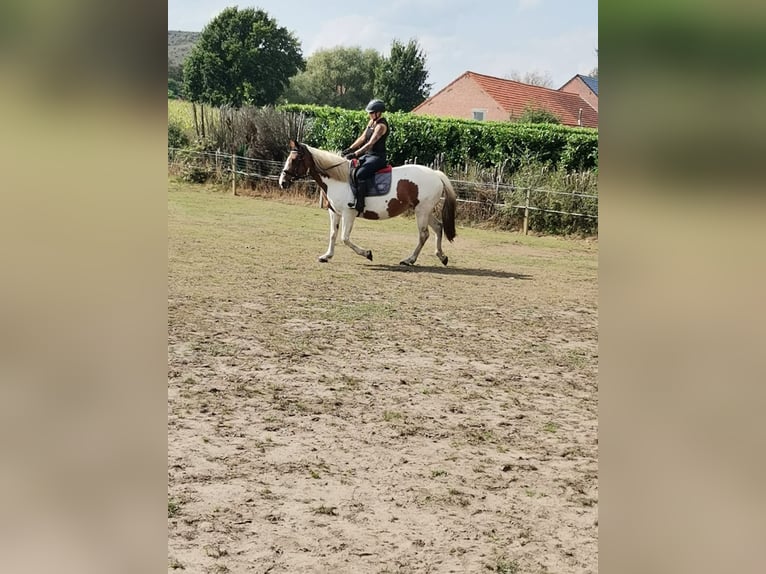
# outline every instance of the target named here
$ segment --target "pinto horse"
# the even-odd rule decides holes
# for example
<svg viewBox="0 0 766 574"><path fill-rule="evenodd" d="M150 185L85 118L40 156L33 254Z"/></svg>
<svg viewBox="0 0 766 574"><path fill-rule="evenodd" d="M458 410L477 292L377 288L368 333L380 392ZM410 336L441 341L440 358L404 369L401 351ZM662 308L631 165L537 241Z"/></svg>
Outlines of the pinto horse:
<svg viewBox="0 0 766 574"><path fill-rule="evenodd" d="M411 164L392 168L390 190L384 195L366 197L363 218L373 220L382 220L398 216L410 208L414 209L419 234L418 243L410 256L399 262L403 265L414 265L429 236L428 226L436 233L436 255L445 266L449 258L442 252L442 234L451 242L456 235L455 225L456 195L450 181L443 172L420 165ZM351 168L350 161L337 154L319 149L291 140L289 154L279 178L279 186L286 190L294 180L309 176L313 178L321 189L322 199L329 203L330 237L328 250L317 259L321 262L326 263L333 257L337 236L342 221L342 242L356 253L372 261L372 251L360 248L349 239L357 213L356 209L348 206L354 199L349 180ZM443 195L444 199L441 212L441 221L434 215L434 209Z"/></svg>

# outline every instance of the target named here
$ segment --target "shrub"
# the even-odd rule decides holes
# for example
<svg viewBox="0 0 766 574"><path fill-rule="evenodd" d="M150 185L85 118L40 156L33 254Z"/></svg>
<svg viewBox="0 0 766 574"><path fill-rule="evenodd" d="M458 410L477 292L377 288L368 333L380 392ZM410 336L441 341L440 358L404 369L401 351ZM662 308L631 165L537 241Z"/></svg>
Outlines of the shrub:
<svg viewBox="0 0 766 574"><path fill-rule="evenodd" d="M598 152L598 130L557 125L502 122L486 122L415 115L408 113L387 113L392 130L387 141L390 163L400 165L417 158L417 163L430 164L441 154L445 166L456 169L471 161L485 167L491 167L503 164L512 172L529 160L546 163L553 169L572 171L592 170L597 166ZM341 149L357 138L366 123L366 116L363 112L322 106L287 104L279 108L287 111L304 113L312 120L306 134L306 143L324 149Z"/></svg>
<svg viewBox="0 0 766 574"><path fill-rule="evenodd" d="M535 108L527 106L517 119L511 118L511 120L520 123L531 123L538 124L536 123L553 124L561 124L560 118L548 110Z"/></svg>
<svg viewBox="0 0 766 574"><path fill-rule="evenodd" d="M292 138L301 138L306 115L282 111L270 106L263 107L247 106L241 108L223 107L218 110L219 116L216 120L209 123L209 138L214 149L218 149L225 153L231 153L250 158L277 161L285 161L287 153L288 140Z"/></svg>
<svg viewBox="0 0 766 574"><path fill-rule="evenodd" d="M182 85L179 81L169 77L168 82L168 99L180 99L182 95Z"/></svg>
<svg viewBox="0 0 766 574"><path fill-rule="evenodd" d="M519 223L526 203L527 190L529 190L529 205L539 209L531 209L529 213L529 229L539 233L589 235L596 235L598 231L598 197L597 174L592 172L568 173L561 170L552 170L541 164L530 163L521 167L513 176L512 181L513 190L505 194L504 201L507 206L502 213L503 219L509 219ZM582 217L555 212L580 213L591 217Z"/></svg>
<svg viewBox="0 0 766 574"><path fill-rule="evenodd" d="M168 121L168 148L184 148L189 146L190 142L188 137L185 133L183 127L177 122L170 119Z"/></svg>

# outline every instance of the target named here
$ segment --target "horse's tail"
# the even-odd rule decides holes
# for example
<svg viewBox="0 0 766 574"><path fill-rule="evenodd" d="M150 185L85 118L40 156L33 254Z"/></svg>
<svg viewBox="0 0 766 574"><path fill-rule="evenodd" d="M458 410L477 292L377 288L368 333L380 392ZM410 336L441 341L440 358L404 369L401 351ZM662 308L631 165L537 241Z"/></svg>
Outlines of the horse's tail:
<svg viewBox="0 0 766 574"><path fill-rule="evenodd" d="M446 237L451 243L456 236L455 220L457 199L453 186L447 176L443 172L436 170L443 184L444 192L444 202L442 208L442 219L443 229Z"/></svg>

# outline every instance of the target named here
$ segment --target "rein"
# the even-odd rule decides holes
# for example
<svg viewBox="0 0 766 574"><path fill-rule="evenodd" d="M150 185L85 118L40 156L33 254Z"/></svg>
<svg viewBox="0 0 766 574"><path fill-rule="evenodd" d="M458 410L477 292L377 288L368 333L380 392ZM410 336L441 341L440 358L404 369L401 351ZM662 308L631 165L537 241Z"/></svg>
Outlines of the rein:
<svg viewBox="0 0 766 574"><path fill-rule="evenodd" d="M339 166L348 161L350 160L344 160L338 163L333 165L326 168L320 169L316 167L316 163L312 161L312 165L306 174L300 176L283 168L282 172L290 176L292 180L298 180L306 178L311 175L315 180L316 178L311 172L313 171L319 175L329 177L327 170L329 170Z"/></svg>
<svg viewBox="0 0 766 574"><path fill-rule="evenodd" d="M340 162L328 167L321 169L317 167L313 157L310 153L306 152L311 159L310 165L307 171L304 175L300 176L286 169L282 169L282 173L290 176L291 180L298 180L306 178L310 176L317 184L320 188L322 204L326 201L329 209L335 213L338 213L332 206L327 195L327 186L321 179L322 176L329 177L327 170L329 170L339 166L348 161L349 160L344 159ZM299 150L292 150L297 152Z"/></svg>
<svg viewBox="0 0 766 574"><path fill-rule="evenodd" d="M320 188L322 197L322 202L326 201L329 209L335 213L338 213L332 206L327 195L327 185L322 181L321 176L330 177L326 170L329 170L339 166L348 161L345 159L338 163L328 167L321 169L317 167L313 157L309 152L309 156L311 159L311 164L307 174L312 176L312 177Z"/></svg>
<svg viewBox="0 0 766 574"><path fill-rule="evenodd" d="M285 169L284 168L281 172L290 176L291 180L298 180L306 178L309 176L309 173L303 174L305 175L300 176L292 172Z"/></svg>
<svg viewBox="0 0 766 574"><path fill-rule="evenodd" d="M324 168L325 173L322 175L328 175L326 172L326 170L332 169L341 165L344 163L348 162L349 160L344 159L344 160L338 163L333 165L326 168Z"/></svg>

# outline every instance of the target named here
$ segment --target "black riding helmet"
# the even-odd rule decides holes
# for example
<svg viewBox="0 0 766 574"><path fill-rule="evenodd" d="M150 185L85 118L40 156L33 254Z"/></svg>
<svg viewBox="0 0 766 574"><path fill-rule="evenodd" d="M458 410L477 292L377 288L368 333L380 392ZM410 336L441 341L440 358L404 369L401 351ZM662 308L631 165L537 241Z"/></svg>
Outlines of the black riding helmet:
<svg viewBox="0 0 766 574"><path fill-rule="evenodd" d="M385 112L385 105L383 101L378 99L372 99L368 104L365 109L366 113L375 112Z"/></svg>

